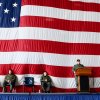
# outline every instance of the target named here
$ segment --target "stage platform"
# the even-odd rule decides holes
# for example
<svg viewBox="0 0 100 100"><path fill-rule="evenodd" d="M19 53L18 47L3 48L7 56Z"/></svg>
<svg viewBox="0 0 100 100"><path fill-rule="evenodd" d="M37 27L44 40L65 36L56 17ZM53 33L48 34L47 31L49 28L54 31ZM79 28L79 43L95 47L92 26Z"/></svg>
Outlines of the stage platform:
<svg viewBox="0 0 100 100"><path fill-rule="evenodd" d="M88 93L82 94L84 93L80 94L75 94L74 92L74 94L56 93L58 94L54 93L45 94L43 93L19 93L21 94L17 93L0 93L0 100L100 100L100 94L93 94L95 93L91 94L86 94Z"/></svg>

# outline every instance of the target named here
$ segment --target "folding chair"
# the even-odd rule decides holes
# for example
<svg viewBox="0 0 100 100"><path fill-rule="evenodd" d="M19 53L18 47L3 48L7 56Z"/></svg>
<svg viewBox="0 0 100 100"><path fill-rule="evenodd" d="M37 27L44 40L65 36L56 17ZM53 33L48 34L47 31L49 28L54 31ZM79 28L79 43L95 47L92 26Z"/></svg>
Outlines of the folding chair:
<svg viewBox="0 0 100 100"><path fill-rule="evenodd" d="M32 77L24 77L24 93L25 91L25 86L32 87L32 92L34 92L34 78Z"/></svg>

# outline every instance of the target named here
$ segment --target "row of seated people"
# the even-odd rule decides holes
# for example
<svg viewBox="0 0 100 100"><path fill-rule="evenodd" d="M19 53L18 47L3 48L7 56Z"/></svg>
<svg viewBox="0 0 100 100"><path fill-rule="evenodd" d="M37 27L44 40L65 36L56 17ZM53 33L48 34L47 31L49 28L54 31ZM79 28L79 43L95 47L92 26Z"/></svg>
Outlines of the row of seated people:
<svg viewBox="0 0 100 100"><path fill-rule="evenodd" d="M12 71L10 68L8 75L6 75L3 83L3 92L7 92L7 90L6 86L8 86L9 84L10 88L10 92L12 92L13 88L14 88L16 83L17 77ZM41 80L41 87L43 92L48 93L50 92L51 84L52 81L50 77L47 73L48 72L44 72L42 76L41 77L40 82Z"/></svg>
<svg viewBox="0 0 100 100"><path fill-rule="evenodd" d="M16 76L12 71L13 70L9 70L9 74L7 75L6 76L3 83L3 92L6 92L7 91L6 86L9 85L10 87L10 92L12 92L12 91L15 86L17 77ZM42 89L44 93L45 92L46 94L46 92L50 92L51 85L52 81L50 77L47 73L48 72L44 72L43 75L42 75L40 80ZM76 88L78 85L78 76L76 76L75 71L79 68L83 68L84 66L84 65L80 63L80 59L77 59L77 65L76 63L72 69L73 73L74 72L76 83Z"/></svg>

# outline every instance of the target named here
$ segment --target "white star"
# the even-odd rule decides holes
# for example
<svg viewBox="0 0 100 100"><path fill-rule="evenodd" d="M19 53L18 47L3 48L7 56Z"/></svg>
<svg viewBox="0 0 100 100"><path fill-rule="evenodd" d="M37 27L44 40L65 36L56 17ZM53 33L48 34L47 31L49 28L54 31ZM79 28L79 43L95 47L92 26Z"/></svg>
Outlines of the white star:
<svg viewBox="0 0 100 100"><path fill-rule="evenodd" d="M15 2L13 5L13 7L17 7L18 4Z"/></svg>
<svg viewBox="0 0 100 100"><path fill-rule="evenodd" d="M2 5L2 3L0 3L0 8Z"/></svg>
<svg viewBox="0 0 100 100"><path fill-rule="evenodd" d="M11 17L11 22L15 22L16 20L17 19L13 17L12 19Z"/></svg>
<svg viewBox="0 0 100 100"><path fill-rule="evenodd" d="M10 11L6 8L4 11L4 13L8 13Z"/></svg>

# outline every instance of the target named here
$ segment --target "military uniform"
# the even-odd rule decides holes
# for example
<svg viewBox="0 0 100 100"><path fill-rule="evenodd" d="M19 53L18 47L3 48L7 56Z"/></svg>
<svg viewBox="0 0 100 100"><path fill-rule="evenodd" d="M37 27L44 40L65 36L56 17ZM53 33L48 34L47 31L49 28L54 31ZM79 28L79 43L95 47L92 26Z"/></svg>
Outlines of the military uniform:
<svg viewBox="0 0 100 100"><path fill-rule="evenodd" d="M11 93L13 88L14 88L16 80L16 76L13 74L10 74L6 75L6 76L4 80L3 87L3 91L6 92L7 91L6 88L7 85L10 85L10 91ZM10 83L8 81L9 79Z"/></svg>
<svg viewBox="0 0 100 100"><path fill-rule="evenodd" d="M81 64L77 64L73 66L75 67L72 68L73 73L74 72L79 68L83 68L85 66ZM76 86L78 86L78 76L75 75Z"/></svg>
<svg viewBox="0 0 100 100"><path fill-rule="evenodd" d="M40 78L42 88L45 93L50 92L51 83L51 79L47 74L46 76L42 75L41 80Z"/></svg>

